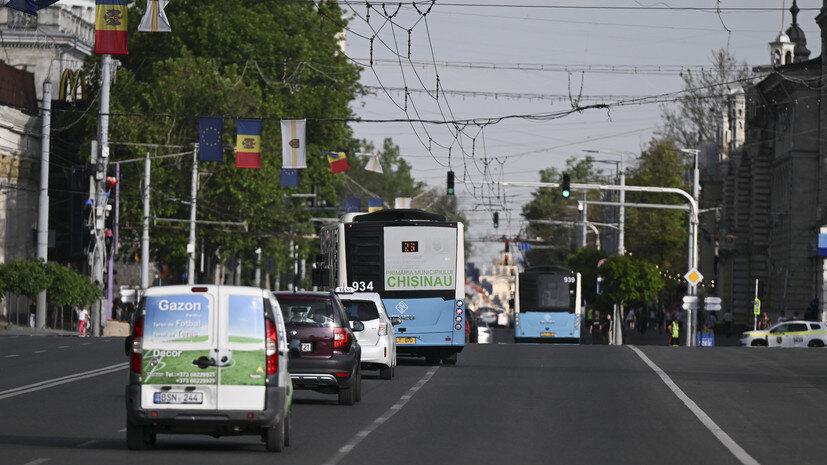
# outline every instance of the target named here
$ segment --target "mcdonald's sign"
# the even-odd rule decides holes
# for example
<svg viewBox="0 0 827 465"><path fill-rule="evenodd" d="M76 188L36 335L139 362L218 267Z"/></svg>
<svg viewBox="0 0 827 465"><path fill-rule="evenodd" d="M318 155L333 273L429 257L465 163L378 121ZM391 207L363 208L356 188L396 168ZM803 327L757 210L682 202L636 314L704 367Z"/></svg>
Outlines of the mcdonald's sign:
<svg viewBox="0 0 827 465"><path fill-rule="evenodd" d="M85 77L80 69L74 71L69 69L65 69L61 77L59 95L59 100L72 101L83 100L86 95L86 86Z"/></svg>

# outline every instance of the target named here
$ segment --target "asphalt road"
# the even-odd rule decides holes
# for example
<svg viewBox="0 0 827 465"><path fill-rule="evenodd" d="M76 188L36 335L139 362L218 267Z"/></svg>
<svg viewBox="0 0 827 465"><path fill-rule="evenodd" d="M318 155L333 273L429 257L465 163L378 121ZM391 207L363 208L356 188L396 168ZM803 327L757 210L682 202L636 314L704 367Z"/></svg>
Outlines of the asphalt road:
<svg viewBox="0 0 827 465"><path fill-rule="evenodd" d="M470 463L479 464L619 463L648 464L826 463L822 429L827 417L827 349L715 348L515 345L508 342L508 331L499 329L495 344L467 346L456 366L431 366L417 359L403 360L393 381L382 381L365 372L363 401L351 407L336 405L335 397L297 390L293 420L293 445L281 454L267 453L257 437L159 436L157 446L147 451L127 451L125 444L125 417L123 395L126 373L122 339L49 336L0 336L0 462L7 465L118 463L123 464L223 464L227 463L358 464Z"/></svg>

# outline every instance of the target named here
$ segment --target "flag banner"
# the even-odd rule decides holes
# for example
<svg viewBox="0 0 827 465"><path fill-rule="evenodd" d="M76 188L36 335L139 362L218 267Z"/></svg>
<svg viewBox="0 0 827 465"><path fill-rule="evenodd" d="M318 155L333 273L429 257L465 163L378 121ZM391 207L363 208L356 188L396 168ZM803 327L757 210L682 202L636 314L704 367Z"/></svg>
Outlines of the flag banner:
<svg viewBox="0 0 827 465"><path fill-rule="evenodd" d="M32 15L37 15L37 11L53 4L59 0L6 0L4 2L7 7Z"/></svg>
<svg viewBox="0 0 827 465"><path fill-rule="evenodd" d="M346 213L355 212L359 212L361 209L361 198L346 198Z"/></svg>
<svg viewBox="0 0 827 465"><path fill-rule="evenodd" d="M327 155L331 170L333 174L349 170L350 168L346 158L346 154L343 152L338 152L322 151L322 153Z"/></svg>
<svg viewBox="0 0 827 465"><path fill-rule="evenodd" d="M283 168L280 175L279 185L285 187L298 187L299 175L299 169L285 169Z"/></svg>
<svg viewBox="0 0 827 465"><path fill-rule="evenodd" d="M396 197L394 201L394 208L399 209L406 209L411 208L411 198L407 197Z"/></svg>
<svg viewBox="0 0 827 465"><path fill-rule="evenodd" d="M282 147L282 168L304 169L307 168L306 161L306 154L305 150L306 146L305 134L306 120L281 120Z"/></svg>
<svg viewBox="0 0 827 465"><path fill-rule="evenodd" d="M146 11L138 27L138 31L145 32L171 32L170 24L164 10L170 0L148 0L147 4Z"/></svg>
<svg viewBox="0 0 827 465"><path fill-rule="evenodd" d="M237 121L236 165L237 168L248 168L257 169L261 168L260 157L261 133L262 123L260 119L239 119Z"/></svg>
<svg viewBox="0 0 827 465"><path fill-rule="evenodd" d="M357 156L363 156L368 158L366 165L365 164L365 169L369 171L379 173L383 173L382 167L379 161L379 156L375 154L371 153L356 153Z"/></svg>
<svg viewBox="0 0 827 465"><path fill-rule="evenodd" d="M369 198L368 201L368 210L369 212L373 212L378 211L383 209L383 202L381 198Z"/></svg>
<svg viewBox="0 0 827 465"><path fill-rule="evenodd" d="M127 0L96 0L95 43L95 54L128 54L127 33Z"/></svg>
<svg viewBox="0 0 827 465"><path fill-rule="evenodd" d="M199 118L199 161L214 161L223 162L223 117L203 116Z"/></svg>

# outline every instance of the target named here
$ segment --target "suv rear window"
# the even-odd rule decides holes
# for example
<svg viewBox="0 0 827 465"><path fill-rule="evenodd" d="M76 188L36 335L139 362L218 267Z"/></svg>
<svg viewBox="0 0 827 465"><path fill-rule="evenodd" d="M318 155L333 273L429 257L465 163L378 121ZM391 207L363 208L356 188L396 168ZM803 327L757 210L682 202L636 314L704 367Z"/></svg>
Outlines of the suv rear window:
<svg viewBox="0 0 827 465"><path fill-rule="evenodd" d="M297 325L313 327L322 327L340 325L331 299L299 295L295 296L277 296L286 325Z"/></svg>
<svg viewBox="0 0 827 465"><path fill-rule="evenodd" d="M367 321L380 318L379 317L378 309L373 301L342 300L342 303L350 319L358 321Z"/></svg>

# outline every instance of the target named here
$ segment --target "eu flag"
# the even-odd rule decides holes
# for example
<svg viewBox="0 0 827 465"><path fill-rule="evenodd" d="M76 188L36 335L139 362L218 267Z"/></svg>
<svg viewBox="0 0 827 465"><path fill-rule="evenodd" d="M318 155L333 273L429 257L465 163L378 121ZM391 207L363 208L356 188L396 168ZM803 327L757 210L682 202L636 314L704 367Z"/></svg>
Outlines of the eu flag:
<svg viewBox="0 0 827 465"><path fill-rule="evenodd" d="M223 162L223 121L222 117L214 117L199 117L199 161L214 161Z"/></svg>
<svg viewBox="0 0 827 465"><path fill-rule="evenodd" d="M298 183L299 179L298 174L298 169L283 168L280 175L279 185L285 187L298 187Z"/></svg>
<svg viewBox="0 0 827 465"><path fill-rule="evenodd" d="M59 0L9 0L6 4L7 7L32 15L37 15L37 11L53 4Z"/></svg>
<svg viewBox="0 0 827 465"><path fill-rule="evenodd" d="M361 198L346 198L346 213L355 212L359 212L361 209Z"/></svg>

